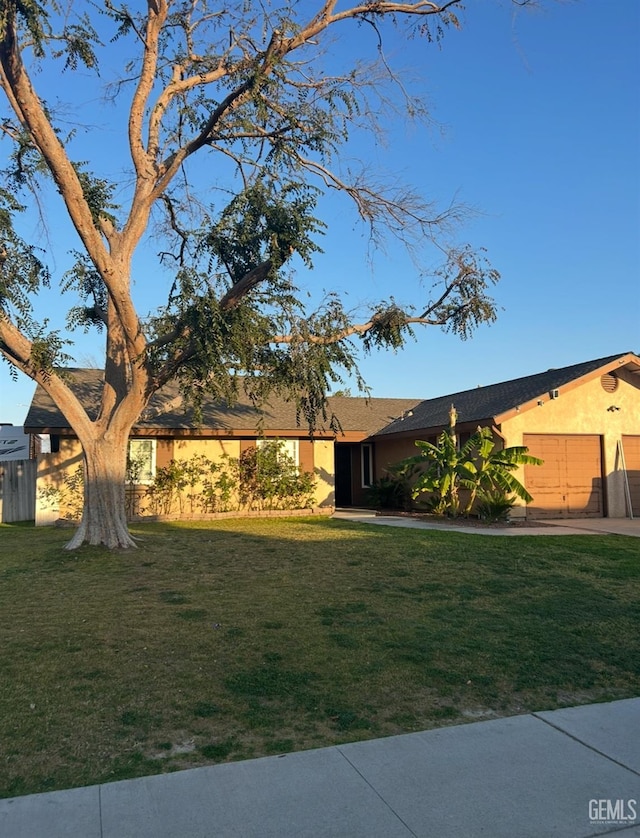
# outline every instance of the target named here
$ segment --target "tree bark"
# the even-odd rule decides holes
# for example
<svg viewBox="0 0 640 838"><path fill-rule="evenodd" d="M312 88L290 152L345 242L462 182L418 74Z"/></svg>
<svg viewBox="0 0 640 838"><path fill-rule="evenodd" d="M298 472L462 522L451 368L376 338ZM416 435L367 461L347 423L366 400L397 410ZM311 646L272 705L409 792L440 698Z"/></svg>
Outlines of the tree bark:
<svg viewBox="0 0 640 838"><path fill-rule="evenodd" d="M128 432L124 429L90 441L83 441L84 479L84 500L82 520L71 541L66 545L66 549L73 550L85 543L92 545L103 545L110 549L136 547L135 542L128 530L126 511L125 488L128 439Z"/></svg>

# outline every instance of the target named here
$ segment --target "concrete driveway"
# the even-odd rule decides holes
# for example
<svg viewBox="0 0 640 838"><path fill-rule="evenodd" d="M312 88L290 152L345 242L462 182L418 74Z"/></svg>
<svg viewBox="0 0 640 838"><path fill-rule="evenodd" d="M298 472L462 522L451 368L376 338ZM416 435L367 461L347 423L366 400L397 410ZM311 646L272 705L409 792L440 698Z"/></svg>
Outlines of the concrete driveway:
<svg viewBox="0 0 640 838"><path fill-rule="evenodd" d="M551 524L554 526L565 527L569 526L573 529L577 529L585 532L593 532L603 534L612 534L636 537L640 537L640 518L628 519L630 518L589 518L587 519L555 520L546 519L545 524Z"/></svg>

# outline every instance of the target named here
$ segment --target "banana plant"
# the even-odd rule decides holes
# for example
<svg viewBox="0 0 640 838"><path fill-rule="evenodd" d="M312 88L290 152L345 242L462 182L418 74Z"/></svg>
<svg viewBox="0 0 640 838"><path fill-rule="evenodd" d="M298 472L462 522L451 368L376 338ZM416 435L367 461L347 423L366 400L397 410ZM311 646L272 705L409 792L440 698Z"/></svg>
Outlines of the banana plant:
<svg viewBox="0 0 640 838"><path fill-rule="evenodd" d="M421 452L414 457L408 458L405 462L422 465L422 470L414 485L413 492L414 499L425 493L434 497L433 511L457 517L461 509L460 490L465 488L469 492L463 513L468 516L478 496L500 491L505 497L513 494L528 503L534 499L513 473L521 465L540 465L543 461L528 454L528 449L522 445L496 450L496 441L490 428L480 427L462 446L458 446L455 428L456 412L452 409L450 428L440 434L435 444L420 440L414 442Z"/></svg>
<svg viewBox="0 0 640 838"><path fill-rule="evenodd" d="M541 465L543 460L528 454L528 448L524 446L514 446L502 449L496 449L496 442L490 427L479 427L469 441L474 452L466 466L473 476L464 486L470 490L468 502L465 511L466 515L470 512L478 494L485 495L498 491L507 496L512 494L528 503L534 499L513 473L521 465Z"/></svg>

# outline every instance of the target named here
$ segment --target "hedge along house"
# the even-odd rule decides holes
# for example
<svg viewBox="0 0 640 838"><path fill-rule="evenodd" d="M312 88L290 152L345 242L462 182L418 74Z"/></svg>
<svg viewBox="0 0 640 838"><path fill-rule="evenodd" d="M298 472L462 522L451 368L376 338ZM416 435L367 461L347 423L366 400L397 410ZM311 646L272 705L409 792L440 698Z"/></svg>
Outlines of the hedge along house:
<svg viewBox="0 0 640 838"><path fill-rule="evenodd" d="M631 352L594 360L517 379L448 395L424 401L374 435L377 476L384 474L384 467L416 453L415 439L434 441L449 421L449 409L454 404L458 415L457 433L462 443L480 426L490 427L503 447L526 445L531 454L544 460L543 466L525 466L516 474L534 499L530 505L517 507L511 516L538 518L606 517L640 516L640 358Z"/></svg>
<svg viewBox="0 0 640 838"><path fill-rule="evenodd" d="M315 480L312 507L330 513L337 505L357 505L365 502L366 487L374 480L374 459L371 435L417 404L420 400L331 397L328 412L335 414L343 429L337 434L322 426L312 434L296 423L295 405L278 398L260 410L242 397L233 407L224 403L204 402L200 421L196 422L192 412L185 407L177 386L171 383L156 394L132 431L129 457L137 461L137 483L127 488L130 517L150 514L147 490L160 470L169 466L172 461L188 462L201 456L216 464L239 457L270 439L279 439L284 450L301 471L313 473ZM60 411L42 388L37 387L25 423L26 433L50 435L51 453L38 457L36 523L51 523L61 517L74 517L62 498L81 470L82 454L79 442ZM68 373L74 390L91 415L97 409L103 372L95 369L70 369ZM185 517L195 509L183 503L164 513L174 517Z"/></svg>

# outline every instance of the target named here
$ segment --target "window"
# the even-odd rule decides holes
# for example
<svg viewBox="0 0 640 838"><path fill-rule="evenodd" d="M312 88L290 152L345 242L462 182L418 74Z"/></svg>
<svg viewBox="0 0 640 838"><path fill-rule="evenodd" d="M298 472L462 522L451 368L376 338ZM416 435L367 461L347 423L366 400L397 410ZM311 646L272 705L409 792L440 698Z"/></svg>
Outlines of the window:
<svg viewBox="0 0 640 838"><path fill-rule="evenodd" d="M361 449L361 484L363 488L370 487L373 482L373 446L370 444L362 444Z"/></svg>
<svg viewBox="0 0 640 838"><path fill-rule="evenodd" d="M152 439L131 439L129 443L127 463L127 482L134 484L149 484L154 481L156 468L156 441Z"/></svg>
<svg viewBox="0 0 640 838"><path fill-rule="evenodd" d="M270 445L277 444L279 449L279 455L285 458L292 460L295 465L299 466L299 439L260 439L256 441L259 449Z"/></svg>

